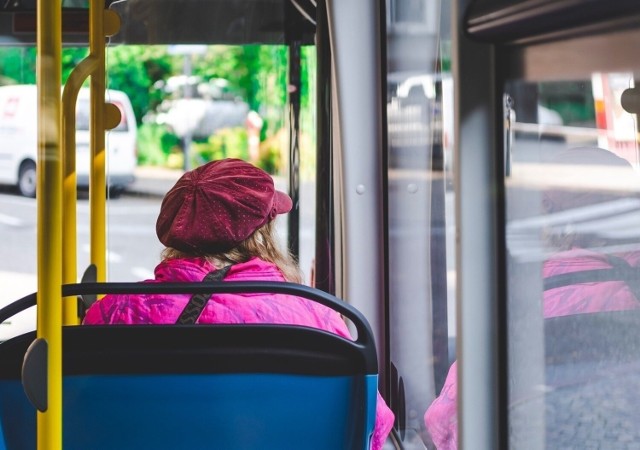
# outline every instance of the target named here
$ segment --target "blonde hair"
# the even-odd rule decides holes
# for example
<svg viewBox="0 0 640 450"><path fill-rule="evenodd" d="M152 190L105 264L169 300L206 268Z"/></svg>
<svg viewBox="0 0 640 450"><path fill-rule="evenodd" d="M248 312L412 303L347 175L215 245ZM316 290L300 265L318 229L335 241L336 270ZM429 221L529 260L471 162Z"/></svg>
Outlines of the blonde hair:
<svg viewBox="0 0 640 450"><path fill-rule="evenodd" d="M587 249L594 249L610 245L615 242L599 236L594 233L576 233L573 226L569 224L564 227L560 230L555 230L550 227L542 229L542 237L543 241L550 250L559 252L566 251L576 248Z"/></svg>
<svg viewBox="0 0 640 450"><path fill-rule="evenodd" d="M215 254L191 254L171 248L165 248L161 255L163 260L190 257L202 257L218 268L231 264L235 264L245 262L254 257L256 257L276 265L284 277L286 281L296 283L303 283L303 278L302 273L292 255L287 251L282 251L278 246L275 233L275 221L270 221L257 230L250 236L234 248L226 252Z"/></svg>

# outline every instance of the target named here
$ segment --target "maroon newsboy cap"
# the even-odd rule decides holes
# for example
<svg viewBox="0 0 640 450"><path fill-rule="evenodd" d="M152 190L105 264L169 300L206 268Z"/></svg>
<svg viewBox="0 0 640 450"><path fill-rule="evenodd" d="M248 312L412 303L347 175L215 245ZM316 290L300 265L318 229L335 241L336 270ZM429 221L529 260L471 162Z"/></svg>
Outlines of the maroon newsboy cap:
<svg viewBox="0 0 640 450"><path fill-rule="evenodd" d="M275 218L277 214L289 212L292 207L292 200L288 195L275 189L272 177L262 170L247 162L237 159L225 159L211 162L185 173L168 192L163 200L156 226L156 231L159 239L165 246L189 253L218 253L232 249L251 235L256 230Z"/></svg>

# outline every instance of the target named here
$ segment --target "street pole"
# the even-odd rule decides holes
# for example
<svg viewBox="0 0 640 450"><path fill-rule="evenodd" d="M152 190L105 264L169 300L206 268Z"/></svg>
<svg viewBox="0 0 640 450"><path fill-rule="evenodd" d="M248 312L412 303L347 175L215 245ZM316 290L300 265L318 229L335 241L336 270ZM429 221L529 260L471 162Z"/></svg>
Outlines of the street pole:
<svg viewBox="0 0 640 450"><path fill-rule="evenodd" d="M183 86L183 95L186 100L192 97L191 86L189 83L190 78L192 74L192 53L185 53L183 63L183 73L185 77L185 82ZM183 168L185 172L190 170L190 158L192 138L192 127L189 127L183 139Z"/></svg>

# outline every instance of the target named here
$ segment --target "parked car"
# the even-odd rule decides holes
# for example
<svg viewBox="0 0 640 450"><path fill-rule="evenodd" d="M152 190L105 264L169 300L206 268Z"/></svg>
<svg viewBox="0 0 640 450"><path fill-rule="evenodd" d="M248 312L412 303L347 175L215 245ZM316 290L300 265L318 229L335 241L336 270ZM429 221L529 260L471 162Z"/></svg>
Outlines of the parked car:
<svg viewBox="0 0 640 450"><path fill-rule="evenodd" d="M37 135L37 85L9 85L0 87L0 183L16 185L21 194L28 197L35 197L36 189ZM134 172L137 161L136 149L137 133L136 119L128 96L123 91L107 90L105 99L119 108L121 113L121 120L117 127L107 133L106 140L106 149L107 185L111 192L115 193L123 191L134 181ZM76 108L76 171L78 188L86 188L89 184L89 88L82 88L79 93Z"/></svg>
<svg viewBox="0 0 640 450"><path fill-rule="evenodd" d="M450 170L453 151L453 110L452 106L453 96L453 81L450 73L427 74L425 73L397 72L389 75L387 82L387 116L389 125L388 134L390 149L390 164L394 167L413 167L420 161L424 161L426 155L430 155L433 170Z"/></svg>

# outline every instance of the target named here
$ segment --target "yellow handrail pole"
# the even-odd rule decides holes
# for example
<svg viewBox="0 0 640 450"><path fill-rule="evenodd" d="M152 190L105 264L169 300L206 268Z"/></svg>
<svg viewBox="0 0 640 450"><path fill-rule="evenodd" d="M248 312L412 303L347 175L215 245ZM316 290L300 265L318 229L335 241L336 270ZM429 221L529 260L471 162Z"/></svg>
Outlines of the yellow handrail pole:
<svg viewBox="0 0 640 450"><path fill-rule="evenodd" d="M37 413L37 450L62 449L62 342L61 321L62 317L61 294L62 268L60 262L62 246L62 167L60 147L61 101L60 89L61 78L62 0L37 0L37 46L38 122L37 201L37 287L37 337L46 341L48 350L47 365L47 411Z"/></svg>
<svg viewBox="0 0 640 450"><path fill-rule="evenodd" d="M63 159L63 197L62 201L65 224L62 237L63 261L62 279L64 284L77 282L77 186L76 159L76 107L78 94L84 81L98 66L98 60L90 55L78 64L71 73L64 88L62 96L62 140L61 144ZM63 324L72 325L79 323L76 297L68 297L63 300Z"/></svg>
<svg viewBox="0 0 640 450"><path fill-rule="evenodd" d="M90 259L97 269L97 281L106 281L106 158L104 116L105 92L105 48L104 19L105 15L104 6L104 0L91 0L90 4L89 25L89 34L90 54L97 59L97 67L91 76L90 89L90 109L91 113L90 124L91 135L90 140L90 204L91 252Z"/></svg>

